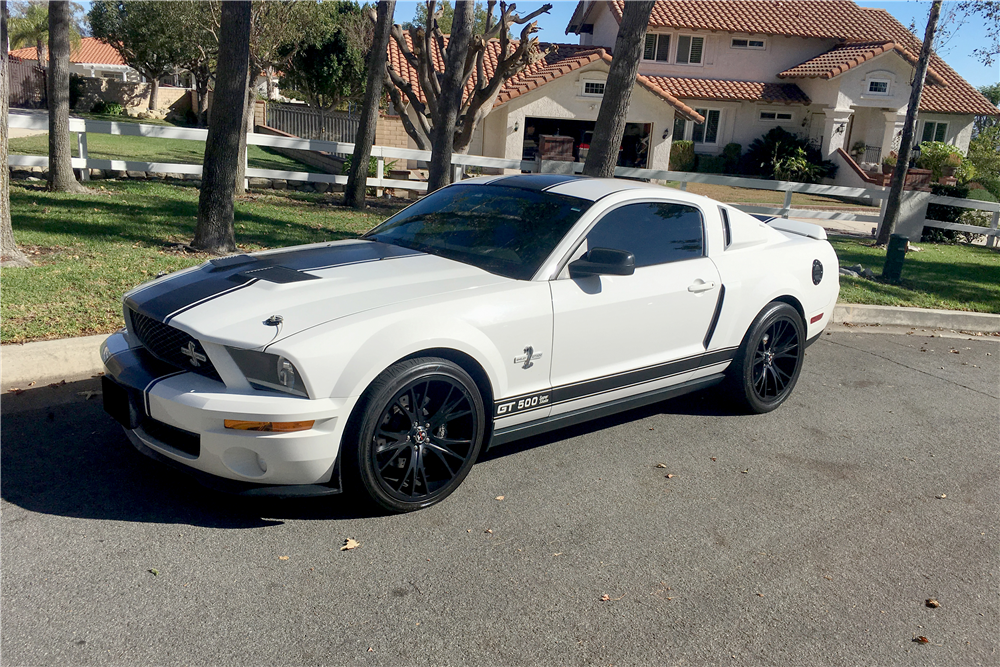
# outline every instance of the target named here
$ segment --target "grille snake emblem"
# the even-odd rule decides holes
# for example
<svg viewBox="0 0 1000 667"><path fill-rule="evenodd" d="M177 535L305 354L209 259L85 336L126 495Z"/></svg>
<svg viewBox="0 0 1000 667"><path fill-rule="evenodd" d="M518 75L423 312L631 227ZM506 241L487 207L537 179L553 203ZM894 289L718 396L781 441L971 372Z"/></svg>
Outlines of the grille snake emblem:
<svg viewBox="0 0 1000 667"><path fill-rule="evenodd" d="M200 362L207 361L207 356L198 352L195 343L189 340L188 345L180 348L181 353L189 357L191 365L197 367L201 365Z"/></svg>

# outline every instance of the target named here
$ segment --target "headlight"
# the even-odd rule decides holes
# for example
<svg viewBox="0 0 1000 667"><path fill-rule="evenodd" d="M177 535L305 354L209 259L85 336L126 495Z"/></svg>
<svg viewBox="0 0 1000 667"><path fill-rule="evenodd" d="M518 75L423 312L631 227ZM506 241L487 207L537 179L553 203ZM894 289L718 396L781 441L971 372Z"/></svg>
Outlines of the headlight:
<svg viewBox="0 0 1000 667"><path fill-rule="evenodd" d="M301 375L289 360L279 355L236 348L226 347L227 351L251 385L282 391L304 397L308 397Z"/></svg>

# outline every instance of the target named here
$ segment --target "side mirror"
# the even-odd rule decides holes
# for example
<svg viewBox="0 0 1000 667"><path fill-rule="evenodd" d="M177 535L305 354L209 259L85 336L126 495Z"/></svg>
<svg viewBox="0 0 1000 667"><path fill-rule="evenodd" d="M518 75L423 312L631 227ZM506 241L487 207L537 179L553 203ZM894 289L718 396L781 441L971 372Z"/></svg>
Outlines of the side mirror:
<svg viewBox="0 0 1000 667"><path fill-rule="evenodd" d="M601 248L593 248L581 258L568 265L571 278L576 278L595 275L634 275L635 265L634 255L630 252L615 249Z"/></svg>

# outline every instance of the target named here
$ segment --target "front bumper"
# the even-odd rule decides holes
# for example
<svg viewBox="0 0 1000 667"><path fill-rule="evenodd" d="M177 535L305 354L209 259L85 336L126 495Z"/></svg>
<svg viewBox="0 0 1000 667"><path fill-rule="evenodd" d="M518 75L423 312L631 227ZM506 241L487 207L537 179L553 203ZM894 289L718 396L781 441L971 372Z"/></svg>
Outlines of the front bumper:
<svg viewBox="0 0 1000 667"><path fill-rule="evenodd" d="M260 495L318 495L340 491L338 456L342 434L350 408L344 400L302 398L263 391L230 388L220 382L161 363L141 347L131 347L121 331L108 338L100 347L105 369L105 407L125 428L131 441L141 452L195 474L199 480L226 491ZM312 429L297 432L277 433L225 429L225 419L256 421L316 421Z"/></svg>

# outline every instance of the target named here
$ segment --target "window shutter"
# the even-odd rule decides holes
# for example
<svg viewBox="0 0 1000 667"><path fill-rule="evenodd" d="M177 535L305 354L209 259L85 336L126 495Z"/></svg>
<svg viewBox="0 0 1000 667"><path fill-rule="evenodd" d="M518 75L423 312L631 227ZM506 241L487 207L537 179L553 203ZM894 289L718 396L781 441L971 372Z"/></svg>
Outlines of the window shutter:
<svg viewBox="0 0 1000 667"><path fill-rule="evenodd" d="M643 60L653 60L655 57L656 49L655 51L656 43L656 35L650 34L645 35L645 41L643 55Z"/></svg>
<svg viewBox="0 0 1000 667"><path fill-rule="evenodd" d="M704 37L693 37L691 40L691 45L689 63L694 64L700 64L702 61L704 46Z"/></svg>
<svg viewBox="0 0 1000 667"><path fill-rule="evenodd" d="M676 61L679 64L687 64L691 45L691 36L679 36L678 41Z"/></svg>
<svg viewBox="0 0 1000 667"><path fill-rule="evenodd" d="M656 55L656 61L669 62L669 57L670 35L660 35Z"/></svg>

